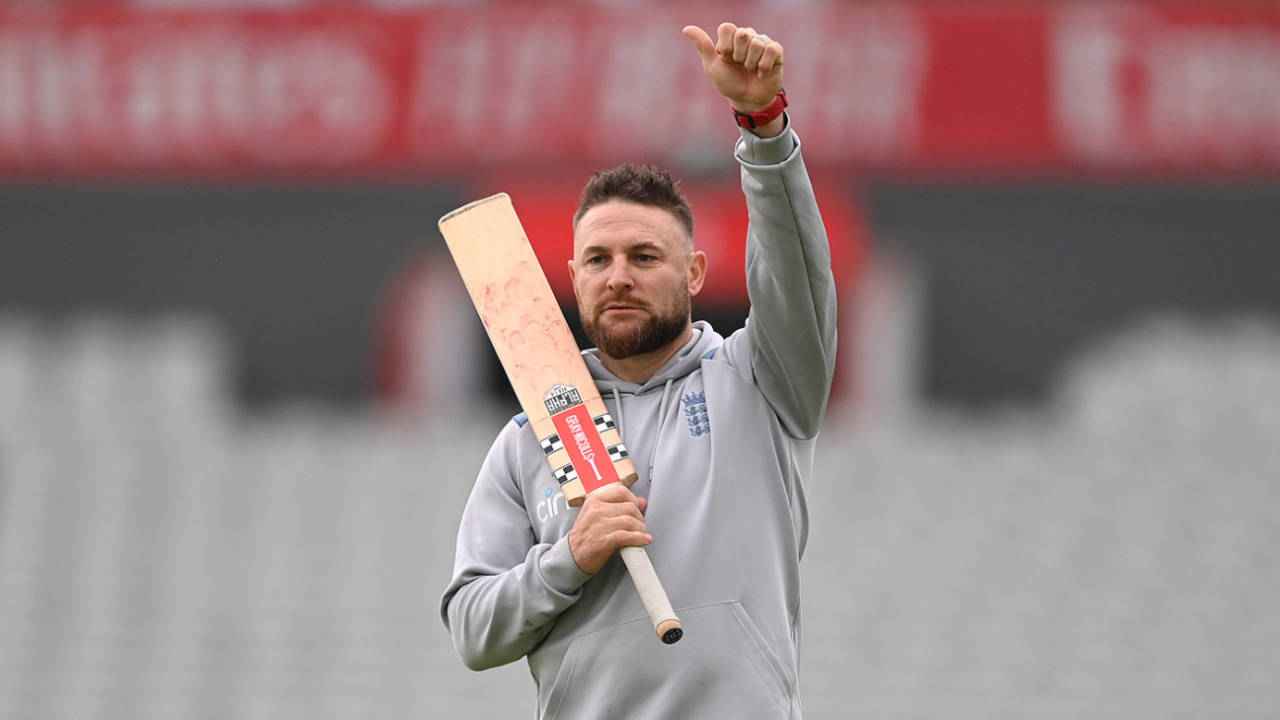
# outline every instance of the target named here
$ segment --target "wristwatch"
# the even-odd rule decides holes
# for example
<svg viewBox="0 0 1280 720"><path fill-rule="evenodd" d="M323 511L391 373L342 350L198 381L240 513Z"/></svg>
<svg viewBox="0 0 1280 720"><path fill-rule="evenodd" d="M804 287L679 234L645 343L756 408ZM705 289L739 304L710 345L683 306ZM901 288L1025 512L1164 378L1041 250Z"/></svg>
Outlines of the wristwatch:
<svg viewBox="0 0 1280 720"><path fill-rule="evenodd" d="M780 89L777 96L771 105L762 110L750 113L746 113L732 108L735 119L738 125L743 128L752 129L767 124L777 118L788 105L785 90Z"/></svg>

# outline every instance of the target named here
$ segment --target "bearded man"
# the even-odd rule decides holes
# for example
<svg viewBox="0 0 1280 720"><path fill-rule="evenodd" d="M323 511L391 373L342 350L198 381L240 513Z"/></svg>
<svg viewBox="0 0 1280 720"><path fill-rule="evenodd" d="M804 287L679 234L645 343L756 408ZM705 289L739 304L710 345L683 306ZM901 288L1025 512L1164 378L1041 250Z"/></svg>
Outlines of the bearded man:
<svg viewBox="0 0 1280 720"><path fill-rule="evenodd" d="M799 566L807 536L806 484L835 366L836 302L828 242L782 94L782 45L752 29L723 23L715 40L695 26L684 27L714 88L728 100L742 132L735 149L749 214L747 281L751 307L746 325L725 339L704 322L692 322L691 305L708 273L708 258L694 246L694 216L669 172L628 165L598 173L586 184L574 220L574 255L568 264L584 329L596 347L583 354L635 463L639 478L630 489L616 483L590 494L580 508L569 509L522 414L504 427L482 465L461 522L453 577L442 598L441 615L466 666L478 670L526 658L538 689L538 718L798 718ZM677 645L660 644L616 550L644 545L687 632Z"/></svg>

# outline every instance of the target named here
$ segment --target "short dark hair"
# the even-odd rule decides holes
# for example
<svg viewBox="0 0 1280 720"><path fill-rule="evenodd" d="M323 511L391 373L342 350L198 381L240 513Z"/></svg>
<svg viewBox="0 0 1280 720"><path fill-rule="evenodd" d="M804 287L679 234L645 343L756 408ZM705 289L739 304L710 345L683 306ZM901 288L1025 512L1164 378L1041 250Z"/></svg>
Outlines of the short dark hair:
<svg viewBox="0 0 1280 720"><path fill-rule="evenodd" d="M688 202L679 189L677 180L666 170L652 165L625 164L608 170L597 171L585 185L573 221L574 230L588 210L607 201L617 199L660 208L668 211L676 218L685 230L688 242L692 243L694 223L692 211Z"/></svg>

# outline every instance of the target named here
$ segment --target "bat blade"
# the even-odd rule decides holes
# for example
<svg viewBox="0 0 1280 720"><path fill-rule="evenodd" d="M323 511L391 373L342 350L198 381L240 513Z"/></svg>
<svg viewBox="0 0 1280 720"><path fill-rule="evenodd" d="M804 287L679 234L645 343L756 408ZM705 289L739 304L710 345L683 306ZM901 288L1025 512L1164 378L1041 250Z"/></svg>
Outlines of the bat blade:
<svg viewBox="0 0 1280 720"><path fill-rule="evenodd" d="M618 481L629 487L638 478L620 434L604 404L507 194L501 193L464 206L442 217L438 225L520 404L547 459L549 468L571 507L581 505L589 493ZM643 548L633 547L620 551L660 638L668 644L677 641L684 632Z"/></svg>

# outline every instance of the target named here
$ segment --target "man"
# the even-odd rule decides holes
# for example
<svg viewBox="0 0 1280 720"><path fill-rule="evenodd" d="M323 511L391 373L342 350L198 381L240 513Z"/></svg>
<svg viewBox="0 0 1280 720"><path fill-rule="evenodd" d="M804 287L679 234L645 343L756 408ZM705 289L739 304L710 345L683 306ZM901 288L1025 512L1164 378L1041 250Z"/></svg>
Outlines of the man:
<svg viewBox="0 0 1280 720"><path fill-rule="evenodd" d="M665 171L627 166L596 174L586 186L574 223L574 258L568 263L584 328L597 347L583 354L636 465L639 478L630 490L617 484L593 493L579 509L569 509L547 469L543 451L520 415L505 427L488 454L461 520L453 579L443 595L441 614L466 665L477 671L526 657L537 685L539 718L798 718L799 561L808 535L805 487L834 368L836 303L827 239L781 94L783 47L763 34L727 23L719 26L715 42L699 27L684 27L714 87L729 100L744 129L735 149L749 212L747 278L752 305L746 327L723 339L706 322L691 323L690 299L703 286L708 259L693 247L693 220L688 205ZM645 545L685 627L684 640L669 646L659 643L616 550L628 545Z"/></svg>

